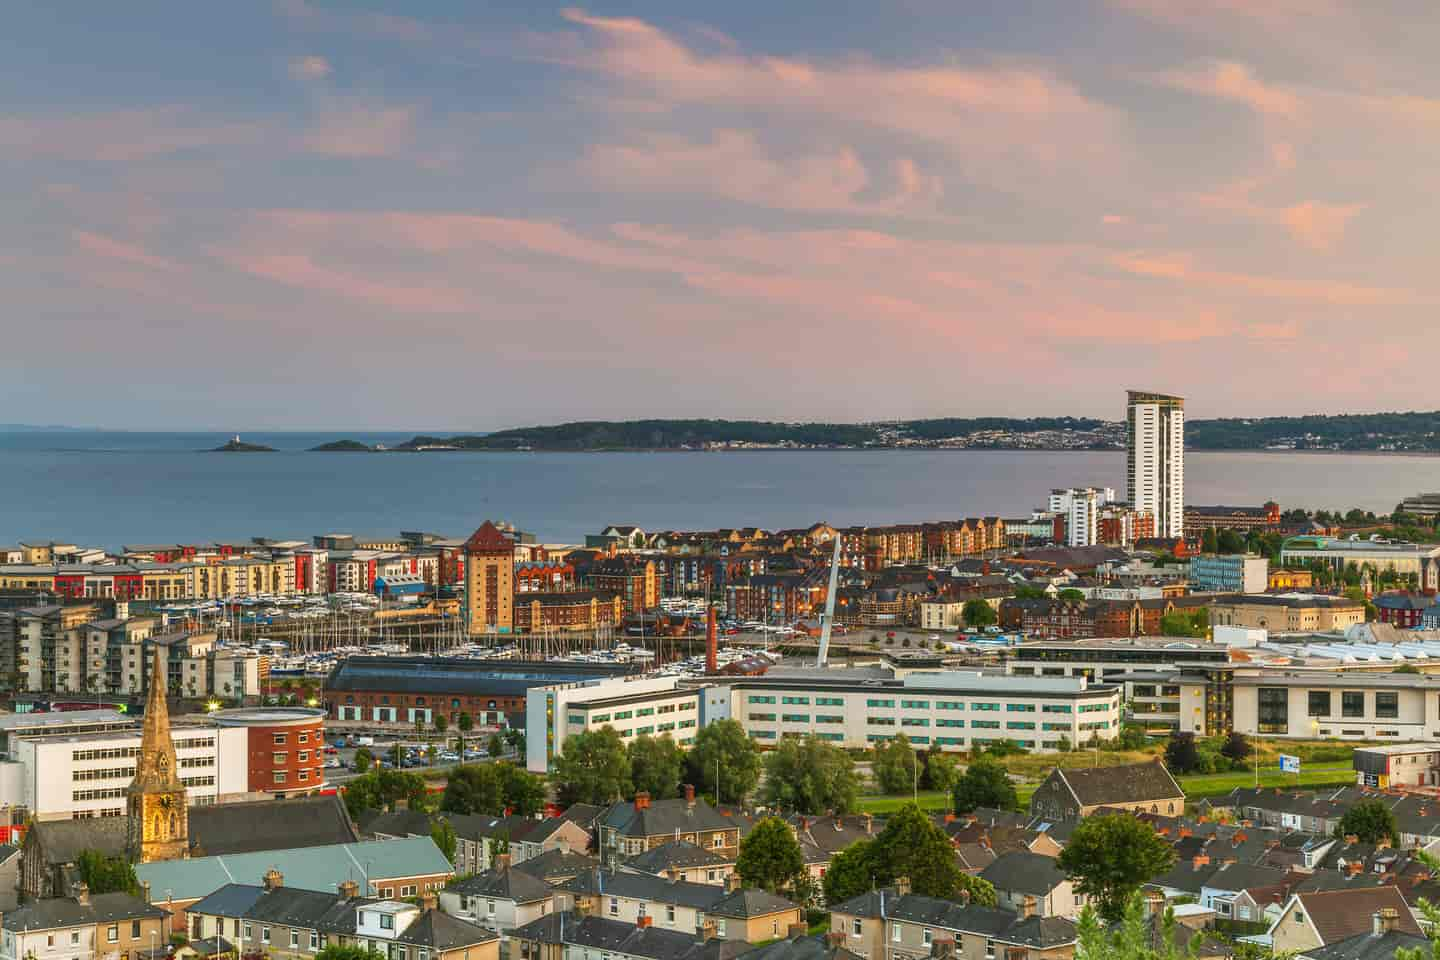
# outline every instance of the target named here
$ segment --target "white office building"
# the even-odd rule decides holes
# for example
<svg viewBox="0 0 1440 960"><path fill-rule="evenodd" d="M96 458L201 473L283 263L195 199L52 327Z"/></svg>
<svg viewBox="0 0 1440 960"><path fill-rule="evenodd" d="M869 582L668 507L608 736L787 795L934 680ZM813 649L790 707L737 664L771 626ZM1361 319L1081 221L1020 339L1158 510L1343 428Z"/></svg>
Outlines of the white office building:
<svg viewBox="0 0 1440 960"><path fill-rule="evenodd" d="M1184 530L1184 399L1179 397L1133 390L1128 393L1127 416L1127 461L1128 501L1136 511L1151 511L1155 519L1155 535L1162 537L1181 537Z"/></svg>
<svg viewBox="0 0 1440 960"><path fill-rule="evenodd" d="M5 759L0 760L0 807L22 808L37 820L58 820L123 815L126 804L126 791L132 781L142 737L138 724L116 729L126 718L111 711L83 711L78 719L74 713L35 715L56 719L48 724L25 723L20 716L7 718ZM244 798L248 791L248 728L176 724L171 729L181 776L191 805L211 804L224 800Z"/></svg>
<svg viewBox="0 0 1440 960"><path fill-rule="evenodd" d="M532 688L526 698L527 769L540 773L549 770L568 736L610 726L627 742L640 735L669 736L680 746L689 747L700 725L702 687L681 685L680 677L653 678L624 677Z"/></svg>
<svg viewBox="0 0 1440 960"><path fill-rule="evenodd" d="M1052 489L1049 500L1050 511L1064 517L1066 522L1066 543L1070 546L1092 546L1099 542L1099 522L1102 507L1115 501L1115 491L1111 488L1087 488Z"/></svg>

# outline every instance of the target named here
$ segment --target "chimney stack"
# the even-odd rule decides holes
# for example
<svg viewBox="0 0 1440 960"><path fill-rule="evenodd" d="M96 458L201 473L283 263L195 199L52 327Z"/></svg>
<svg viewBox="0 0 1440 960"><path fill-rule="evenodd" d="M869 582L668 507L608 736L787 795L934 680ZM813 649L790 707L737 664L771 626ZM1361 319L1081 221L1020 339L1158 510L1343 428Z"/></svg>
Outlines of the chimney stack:
<svg viewBox="0 0 1440 960"><path fill-rule="evenodd" d="M341 898L347 900L354 899L359 896L359 886L357 882L353 880L345 880L338 885L338 892Z"/></svg>
<svg viewBox="0 0 1440 960"><path fill-rule="evenodd" d="M283 886L283 875L273 867L263 875L262 881L265 891L272 891Z"/></svg>
<svg viewBox="0 0 1440 960"><path fill-rule="evenodd" d="M641 791L636 794L634 798L634 807L638 812L649 808L651 798L649 793L645 791Z"/></svg>
<svg viewBox="0 0 1440 960"><path fill-rule="evenodd" d="M712 606L707 613L706 640L706 674L714 674L718 672L718 654L717 627L715 610Z"/></svg>
<svg viewBox="0 0 1440 960"><path fill-rule="evenodd" d="M642 915L637 918L636 926L640 928L645 928L651 926L652 922L652 918L648 915Z"/></svg>
<svg viewBox="0 0 1440 960"><path fill-rule="evenodd" d="M88 885L82 881L75 886L75 898L76 903L82 906L88 906L90 903L90 893Z"/></svg>
<svg viewBox="0 0 1440 960"><path fill-rule="evenodd" d="M140 885L141 891L141 897L146 904L152 903L151 896L151 887L149 881L141 881Z"/></svg>
<svg viewBox="0 0 1440 960"><path fill-rule="evenodd" d="M1381 936L1387 933L1393 932L1397 929L1398 921L1397 909L1391 907L1384 907L1372 915L1372 931L1375 936Z"/></svg>
<svg viewBox="0 0 1440 960"><path fill-rule="evenodd" d="M437 909L438 905L438 895L433 891L427 891L419 897L419 905L423 911L432 911Z"/></svg>
<svg viewBox="0 0 1440 960"><path fill-rule="evenodd" d="M742 889L742 880L739 872L732 872L726 879L726 888L728 892L736 892Z"/></svg>
<svg viewBox="0 0 1440 960"><path fill-rule="evenodd" d="M696 794L694 784L684 784L684 797L688 807L694 807Z"/></svg>
<svg viewBox="0 0 1440 960"><path fill-rule="evenodd" d="M935 960L952 960L956 955L956 943L954 939L950 938L937 938L932 941L932 948L930 956Z"/></svg>
<svg viewBox="0 0 1440 960"><path fill-rule="evenodd" d="M903 896L909 895L911 891L911 882L909 876L904 876L895 878L894 886L898 895Z"/></svg>
<svg viewBox="0 0 1440 960"><path fill-rule="evenodd" d="M494 858L494 869L498 872L504 872L509 870L511 866L511 854L507 851L506 853L496 854Z"/></svg>
<svg viewBox="0 0 1440 960"><path fill-rule="evenodd" d="M1354 845L1358 843L1358 835L1354 834L1346 834L1344 837L1344 841L1346 845Z"/></svg>

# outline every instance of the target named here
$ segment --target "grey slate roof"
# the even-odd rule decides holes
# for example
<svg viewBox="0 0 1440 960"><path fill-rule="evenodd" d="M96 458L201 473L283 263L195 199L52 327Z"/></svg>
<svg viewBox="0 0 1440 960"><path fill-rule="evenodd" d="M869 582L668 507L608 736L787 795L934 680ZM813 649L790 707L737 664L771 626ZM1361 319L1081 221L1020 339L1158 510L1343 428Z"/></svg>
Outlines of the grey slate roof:
<svg viewBox="0 0 1440 960"><path fill-rule="evenodd" d="M983 869L979 876L993 884L996 889L1045 896L1067 880L1066 874L1059 867L1054 858L1030 852L1015 851L1003 854Z"/></svg>
<svg viewBox="0 0 1440 960"><path fill-rule="evenodd" d="M222 804L192 807L189 816L189 830L193 856L215 856L274 849L289 849L356 842L359 838L341 799L337 794L311 796L245 803Z"/></svg>
<svg viewBox="0 0 1440 960"><path fill-rule="evenodd" d="M652 848L625 861L623 867L643 873L660 875L672 867L681 869L719 866L734 863L734 857L727 858L690 842L672 840Z"/></svg>
<svg viewBox="0 0 1440 960"><path fill-rule="evenodd" d="M599 867L601 863L598 859L572 851L564 851L557 849L551 849L514 865L512 869L521 871L548 882L553 882L570 878L582 873Z"/></svg>
<svg viewBox="0 0 1440 960"><path fill-rule="evenodd" d="M1184 792L1158 759L1157 759L1149 762L1108 767L1057 769L1050 776L1059 776L1082 805L1087 807L1108 804L1123 804L1178 799L1183 800Z"/></svg>
<svg viewBox="0 0 1440 960"><path fill-rule="evenodd" d="M760 889L742 889L731 893L713 904L707 911L710 915L743 919L768 915L783 911L797 909L797 905L787 899Z"/></svg>
<svg viewBox="0 0 1440 960"><path fill-rule="evenodd" d="M1236 891L1275 886L1282 883L1290 871L1271 867L1259 866L1239 862L1232 864L1223 864L1205 880L1205 885L1214 889Z"/></svg>
<svg viewBox="0 0 1440 960"><path fill-rule="evenodd" d="M165 916L165 911L127 893L108 893L91 896L88 904L81 904L72 898L57 898L34 900L20 906L4 915L0 926L9 931L58 929L62 928L144 918L159 918Z"/></svg>
<svg viewBox="0 0 1440 960"><path fill-rule="evenodd" d="M792 939L782 939L755 949L746 955L748 960L861 960L861 956L841 946L831 946L823 936L806 936Z"/></svg>
<svg viewBox="0 0 1440 960"><path fill-rule="evenodd" d="M395 837L430 835L431 817L423 812L411 810L381 811L372 810L364 812L360 817L358 824L363 834L370 836L381 835Z"/></svg>
<svg viewBox="0 0 1440 960"><path fill-rule="evenodd" d="M264 887L257 885L232 883L223 886L186 909L190 912L214 916L236 917L243 916L265 892Z"/></svg>
<svg viewBox="0 0 1440 960"><path fill-rule="evenodd" d="M633 802L619 802L609 808L600 822L604 827L616 830L619 836L637 838L660 836L673 836L677 831L683 833L734 829L736 825L733 819L725 817L702 799L696 799L692 805L682 798L651 801L647 807L637 810Z"/></svg>
<svg viewBox="0 0 1440 960"><path fill-rule="evenodd" d="M832 913L886 918L976 934L1010 944L1045 948L1072 943L1076 940L1076 928L1074 922L1056 917L1039 917L1021 918L1017 913L999 908L961 904L947 900L911 894L900 896L891 888L868 892L831 908Z"/></svg>
<svg viewBox="0 0 1440 960"><path fill-rule="evenodd" d="M487 943L499 939L499 935L491 930L458 918L452 917L436 908L424 911L396 937L397 941L428 948L435 953Z"/></svg>
<svg viewBox="0 0 1440 960"><path fill-rule="evenodd" d="M1401 931L1392 931L1377 936L1373 932L1363 933L1314 949L1304 951L1300 954L1309 960L1392 960L1398 948L1414 949L1423 948L1429 943L1428 938Z"/></svg>
<svg viewBox="0 0 1440 960"><path fill-rule="evenodd" d="M488 897L513 901L522 904L548 900L552 895L552 887L542 879L516 868L501 870L493 869L458 882L449 887L451 891L466 895Z"/></svg>
<svg viewBox="0 0 1440 960"><path fill-rule="evenodd" d="M575 912L561 912L548 915L510 931L510 938L554 944L565 943L610 953L643 958L647 960L725 960L745 952L750 946L742 941L734 943L730 949L718 949L687 933L650 926L646 927L596 916L581 917Z"/></svg>
<svg viewBox="0 0 1440 960"><path fill-rule="evenodd" d="M674 882L652 875L597 869L579 875L558 885L557 889L575 893L611 896L661 903L672 903L709 912L713 906L727 896L725 889L720 886L683 881Z"/></svg>

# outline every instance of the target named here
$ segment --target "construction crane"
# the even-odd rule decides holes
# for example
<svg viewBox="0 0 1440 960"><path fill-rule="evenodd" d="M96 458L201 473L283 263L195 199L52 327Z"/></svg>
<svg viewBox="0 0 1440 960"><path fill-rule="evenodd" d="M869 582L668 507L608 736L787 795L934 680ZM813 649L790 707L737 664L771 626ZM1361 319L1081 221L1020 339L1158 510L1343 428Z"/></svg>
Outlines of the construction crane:
<svg viewBox="0 0 1440 960"><path fill-rule="evenodd" d="M823 615L817 662L818 667L826 667L838 588L838 574L839 570L842 536L837 530L834 537L834 545L825 610Z"/></svg>

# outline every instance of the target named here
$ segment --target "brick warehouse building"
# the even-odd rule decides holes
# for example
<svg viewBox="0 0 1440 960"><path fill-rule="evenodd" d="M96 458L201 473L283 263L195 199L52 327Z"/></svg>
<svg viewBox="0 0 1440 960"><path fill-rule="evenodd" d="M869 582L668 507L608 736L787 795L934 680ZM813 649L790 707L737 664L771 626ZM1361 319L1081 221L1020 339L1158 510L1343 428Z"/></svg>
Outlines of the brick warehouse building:
<svg viewBox="0 0 1440 960"><path fill-rule="evenodd" d="M267 707L263 708L241 708L219 711L211 715L218 727L244 727L247 733L246 761L249 792L270 794L280 798L317 792L325 785L324 758L324 726L326 711L320 709Z"/></svg>
<svg viewBox="0 0 1440 960"><path fill-rule="evenodd" d="M335 666L324 682L323 695L331 721L413 728L417 722L430 727L436 714L444 714L453 727L461 713L468 713L477 727L503 725L507 714L524 716L527 691L532 687L613 677L635 672L636 667L625 664L576 663L519 661L482 661L460 658L352 656Z"/></svg>

